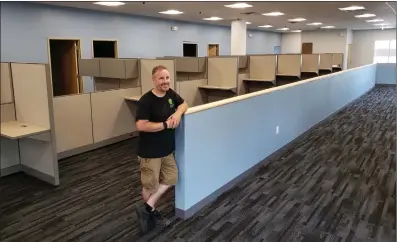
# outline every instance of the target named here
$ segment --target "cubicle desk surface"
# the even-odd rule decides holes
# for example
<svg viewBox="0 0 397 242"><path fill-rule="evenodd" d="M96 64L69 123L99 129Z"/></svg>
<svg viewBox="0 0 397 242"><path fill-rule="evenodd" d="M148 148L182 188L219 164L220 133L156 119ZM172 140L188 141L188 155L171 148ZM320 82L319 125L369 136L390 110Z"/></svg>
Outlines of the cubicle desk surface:
<svg viewBox="0 0 397 242"><path fill-rule="evenodd" d="M319 72L319 76L327 75L333 72L332 71L331 69L320 69Z"/></svg>
<svg viewBox="0 0 397 242"><path fill-rule="evenodd" d="M299 79L303 80L308 79L319 76L319 73L315 72L301 72L301 78Z"/></svg>
<svg viewBox="0 0 397 242"><path fill-rule="evenodd" d="M267 89L272 88L276 86L276 80L269 80L254 78L244 78L243 80L246 92L246 93L250 93Z"/></svg>
<svg viewBox="0 0 397 242"><path fill-rule="evenodd" d="M300 76L293 76L286 74L276 74L276 86L280 86L288 84L302 80Z"/></svg>
<svg viewBox="0 0 397 242"><path fill-rule="evenodd" d="M237 88L235 87L231 87L219 86L206 85L202 86L199 86L199 88L208 90L212 90L227 91L236 92L237 90Z"/></svg>
<svg viewBox="0 0 397 242"><path fill-rule="evenodd" d="M18 139L35 135L47 132L51 131L50 130L50 129L24 123L15 121L11 121L9 122L2 122L1 125L1 136L10 139Z"/></svg>
<svg viewBox="0 0 397 242"><path fill-rule="evenodd" d="M244 78L243 81L246 82L260 82L273 83L274 85L276 84L276 80L267 80L263 79L249 78Z"/></svg>
<svg viewBox="0 0 397 242"><path fill-rule="evenodd" d="M138 102L140 100L141 96L131 96L129 97L125 97L126 102L127 101L131 101Z"/></svg>

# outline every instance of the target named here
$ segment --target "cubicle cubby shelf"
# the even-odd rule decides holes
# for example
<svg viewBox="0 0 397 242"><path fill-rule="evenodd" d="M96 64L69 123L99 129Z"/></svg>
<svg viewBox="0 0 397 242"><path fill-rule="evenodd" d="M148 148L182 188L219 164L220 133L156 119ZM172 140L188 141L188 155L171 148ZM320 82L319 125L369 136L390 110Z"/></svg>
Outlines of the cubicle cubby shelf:
<svg viewBox="0 0 397 242"><path fill-rule="evenodd" d="M139 78L138 59L124 59L102 58L95 58L91 59L79 59L79 74L82 76L88 76L105 78L120 79L130 79Z"/></svg>
<svg viewBox="0 0 397 242"><path fill-rule="evenodd" d="M248 57L249 68L248 69L248 77L242 79L245 85L245 89L248 93L274 87L276 84L276 78L277 56L275 55L253 55Z"/></svg>
<svg viewBox="0 0 397 242"><path fill-rule="evenodd" d="M7 101L14 101L5 105L2 98L1 112L6 116L1 118L1 160L0 164L1 172L1 176L7 175L15 172L22 171L30 175L54 185L59 185L58 163L56 149L56 141L54 130L54 123L51 80L48 65L40 64L14 63L1 63L2 70L1 81L2 94L6 94Z"/></svg>

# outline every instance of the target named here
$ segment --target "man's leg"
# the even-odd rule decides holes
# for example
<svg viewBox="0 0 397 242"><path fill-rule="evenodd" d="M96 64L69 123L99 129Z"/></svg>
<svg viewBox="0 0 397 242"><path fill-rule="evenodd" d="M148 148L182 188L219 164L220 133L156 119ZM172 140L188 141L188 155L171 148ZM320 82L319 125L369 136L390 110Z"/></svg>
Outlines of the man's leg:
<svg viewBox="0 0 397 242"><path fill-rule="evenodd" d="M143 199L145 203L158 188L159 181L159 177L161 166L161 159L150 159L140 158L141 179L142 187L143 187L142 192ZM152 209L146 203L144 207L137 207L136 210L141 226L142 232L145 233L151 230L155 227L155 222L151 213Z"/></svg>
<svg viewBox="0 0 397 242"><path fill-rule="evenodd" d="M164 218L159 212L160 211L155 210L155 207L158 201L170 187L176 185L176 184L178 180L178 168L177 168L175 159L173 154L172 154L162 158L162 163L160 171L160 183L159 187L156 192L151 195L148 200L147 203L155 212L156 218L163 221L160 222L164 225L169 225L170 221Z"/></svg>

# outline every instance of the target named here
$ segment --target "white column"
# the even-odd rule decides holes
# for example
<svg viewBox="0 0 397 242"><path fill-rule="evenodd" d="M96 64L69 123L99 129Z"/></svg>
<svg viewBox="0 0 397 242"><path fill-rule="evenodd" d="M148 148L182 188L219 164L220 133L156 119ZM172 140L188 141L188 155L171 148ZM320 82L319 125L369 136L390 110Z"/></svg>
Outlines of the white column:
<svg viewBox="0 0 397 242"><path fill-rule="evenodd" d="M246 21L240 20L236 20L231 22L231 55L246 55L246 38L247 34L246 29Z"/></svg>

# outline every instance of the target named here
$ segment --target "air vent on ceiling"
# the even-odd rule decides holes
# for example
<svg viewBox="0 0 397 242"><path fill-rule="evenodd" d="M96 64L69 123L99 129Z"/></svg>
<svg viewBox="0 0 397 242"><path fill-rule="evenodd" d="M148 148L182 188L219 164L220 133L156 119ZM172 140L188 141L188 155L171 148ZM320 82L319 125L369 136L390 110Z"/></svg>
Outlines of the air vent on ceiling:
<svg viewBox="0 0 397 242"><path fill-rule="evenodd" d="M246 15L256 15L260 13L254 12L244 12L246 13L241 13L239 14Z"/></svg>

